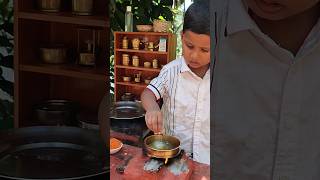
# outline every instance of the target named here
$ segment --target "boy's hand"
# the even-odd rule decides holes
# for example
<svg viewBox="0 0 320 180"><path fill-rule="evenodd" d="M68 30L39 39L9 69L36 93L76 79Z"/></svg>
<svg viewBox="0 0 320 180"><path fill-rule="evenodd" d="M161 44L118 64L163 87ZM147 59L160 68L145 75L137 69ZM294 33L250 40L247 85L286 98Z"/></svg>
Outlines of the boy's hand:
<svg viewBox="0 0 320 180"><path fill-rule="evenodd" d="M162 132L163 123L162 114L160 110L150 110L152 111L147 111L145 115L145 119L146 121L147 127L155 133L159 133Z"/></svg>

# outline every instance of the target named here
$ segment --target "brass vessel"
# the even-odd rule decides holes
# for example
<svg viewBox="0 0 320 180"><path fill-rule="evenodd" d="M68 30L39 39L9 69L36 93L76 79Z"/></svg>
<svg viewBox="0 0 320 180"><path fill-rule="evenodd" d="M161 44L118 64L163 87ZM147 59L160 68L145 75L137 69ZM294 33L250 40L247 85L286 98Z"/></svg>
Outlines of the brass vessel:
<svg viewBox="0 0 320 180"><path fill-rule="evenodd" d="M178 156L180 152L180 140L177 138L173 136L166 135L160 134L154 134L156 135L152 135L145 138L144 143L145 148L148 156L151 157L157 158L161 158L165 159L165 165L170 157L171 158ZM169 144L168 148L158 148L153 145L155 142L159 142L163 143L164 142Z"/></svg>

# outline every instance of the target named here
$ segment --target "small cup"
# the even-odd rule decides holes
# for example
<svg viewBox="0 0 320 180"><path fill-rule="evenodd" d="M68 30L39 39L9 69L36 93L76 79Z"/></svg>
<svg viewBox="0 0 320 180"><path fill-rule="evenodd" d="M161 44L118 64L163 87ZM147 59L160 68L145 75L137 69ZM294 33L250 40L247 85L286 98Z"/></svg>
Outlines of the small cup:
<svg viewBox="0 0 320 180"><path fill-rule="evenodd" d="M151 63L149 62L144 62L144 67L146 68L150 68L151 67Z"/></svg>

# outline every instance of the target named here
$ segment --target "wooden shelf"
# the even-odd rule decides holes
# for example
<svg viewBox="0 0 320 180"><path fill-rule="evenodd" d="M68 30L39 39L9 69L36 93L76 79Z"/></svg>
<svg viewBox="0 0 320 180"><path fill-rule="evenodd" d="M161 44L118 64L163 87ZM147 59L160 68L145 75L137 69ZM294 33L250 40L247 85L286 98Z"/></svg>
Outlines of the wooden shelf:
<svg viewBox="0 0 320 180"><path fill-rule="evenodd" d="M160 70L161 69L156 68L158 69L152 68L137 67L131 66L117 65L114 67L121 69L127 69L138 70L145 71L158 72L159 74Z"/></svg>
<svg viewBox="0 0 320 180"><path fill-rule="evenodd" d="M31 11L29 12L18 12L18 18L23 19L27 19L43 21L52 22L66 23L71 24L85 25L90 26L95 26L108 28L109 27L109 23L108 19L105 18L105 16L81 16L73 15L73 14L69 12L49 13L42 12L36 11Z"/></svg>
<svg viewBox="0 0 320 180"><path fill-rule="evenodd" d="M110 53L110 31L109 0L94 0L92 15L88 16L72 15L72 1L61 1L60 8L61 12L56 12L50 13L39 10L37 0L14 0L14 37L14 74L15 78L14 89L14 124L15 128L35 125L47 125L46 123L37 121L34 115L34 106L46 100L55 99L64 99L79 103L79 113L84 113L90 115L97 115L102 98L110 93L110 72L109 74L110 64L108 60ZM40 48L53 45L56 44L63 44L67 49L67 57L70 61L66 64L47 64L39 60L41 56ZM72 61L79 57L79 48L85 47L85 40L94 40L90 32L91 30L96 32L97 53L95 57L96 66L92 67L78 65ZM77 33L79 29L88 29L88 32L82 32L79 39ZM96 117L91 117L87 119L95 121Z"/></svg>
<svg viewBox="0 0 320 180"><path fill-rule="evenodd" d="M125 52L140 53L153 54L162 55L166 55L169 53L167 52L152 51L139 50L127 49L116 49L116 51L121 52Z"/></svg>
<svg viewBox="0 0 320 180"><path fill-rule="evenodd" d="M117 85L121 85L128 86L139 87L144 88L148 85L144 83L140 83L126 82L116 82Z"/></svg>
<svg viewBox="0 0 320 180"><path fill-rule="evenodd" d="M145 79L152 79L158 76L161 70L161 68L156 69L143 67L143 62L148 62L152 63L153 59L157 59L159 67L168 63L175 58L176 46L176 35L169 33L145 32L114 32L114 55L115 69L114 67L115 75L115 101L119 101L124 93L129 92L133 94L138 98L147 86L144 82ZM150 51L142 49L138 50L130 49L123 49L122 42L124 37L127 37L128 40L131 41L136 38L141 39L148 39L149 42L158 42L161 37L166 38L166 52L156 51ZM139 67L129 66L125 66L121 63L123 60L123 54L128 54L131 58L134 56L138 56L141 61ZM136 83L133 81L129 82L125 82L121 79L125 76L134 77L138 72L135 71L139 71L141 75L142 83Z"/></svg>
<svg viewBox="0 0 320 180"><path fill-rule="evenodd" d="M171 34L171 33L155 32L115 32L115 34L119 34L134 35L138 35L145 36L147 34L150 36L170 36Z"/></svg>
<svg viewBox="0 0 320 180"><path fill-rule="evenodd" d="M19 66L19 70L23 71L40 73L54 75L71 77L84 79L97 80L102 81L106 81L107 74L105 69L101 68L89 67L84 67L72 64L62 65L41 64L27 64L22 64Z"/></svg>

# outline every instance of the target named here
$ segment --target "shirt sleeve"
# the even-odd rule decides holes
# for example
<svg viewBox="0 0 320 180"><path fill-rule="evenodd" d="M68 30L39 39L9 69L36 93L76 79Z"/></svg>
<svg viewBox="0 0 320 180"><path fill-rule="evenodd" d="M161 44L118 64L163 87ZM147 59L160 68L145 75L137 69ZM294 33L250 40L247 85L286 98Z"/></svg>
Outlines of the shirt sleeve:
<svg viewBox="0 0 320 180"><path fill-rule="evenodd" d="M150 90L154 93L157 99L158 100L163 97L167 89L168 79L168 72L169 70L164 66L157 77L154 78L147 87Z"/></svg>

